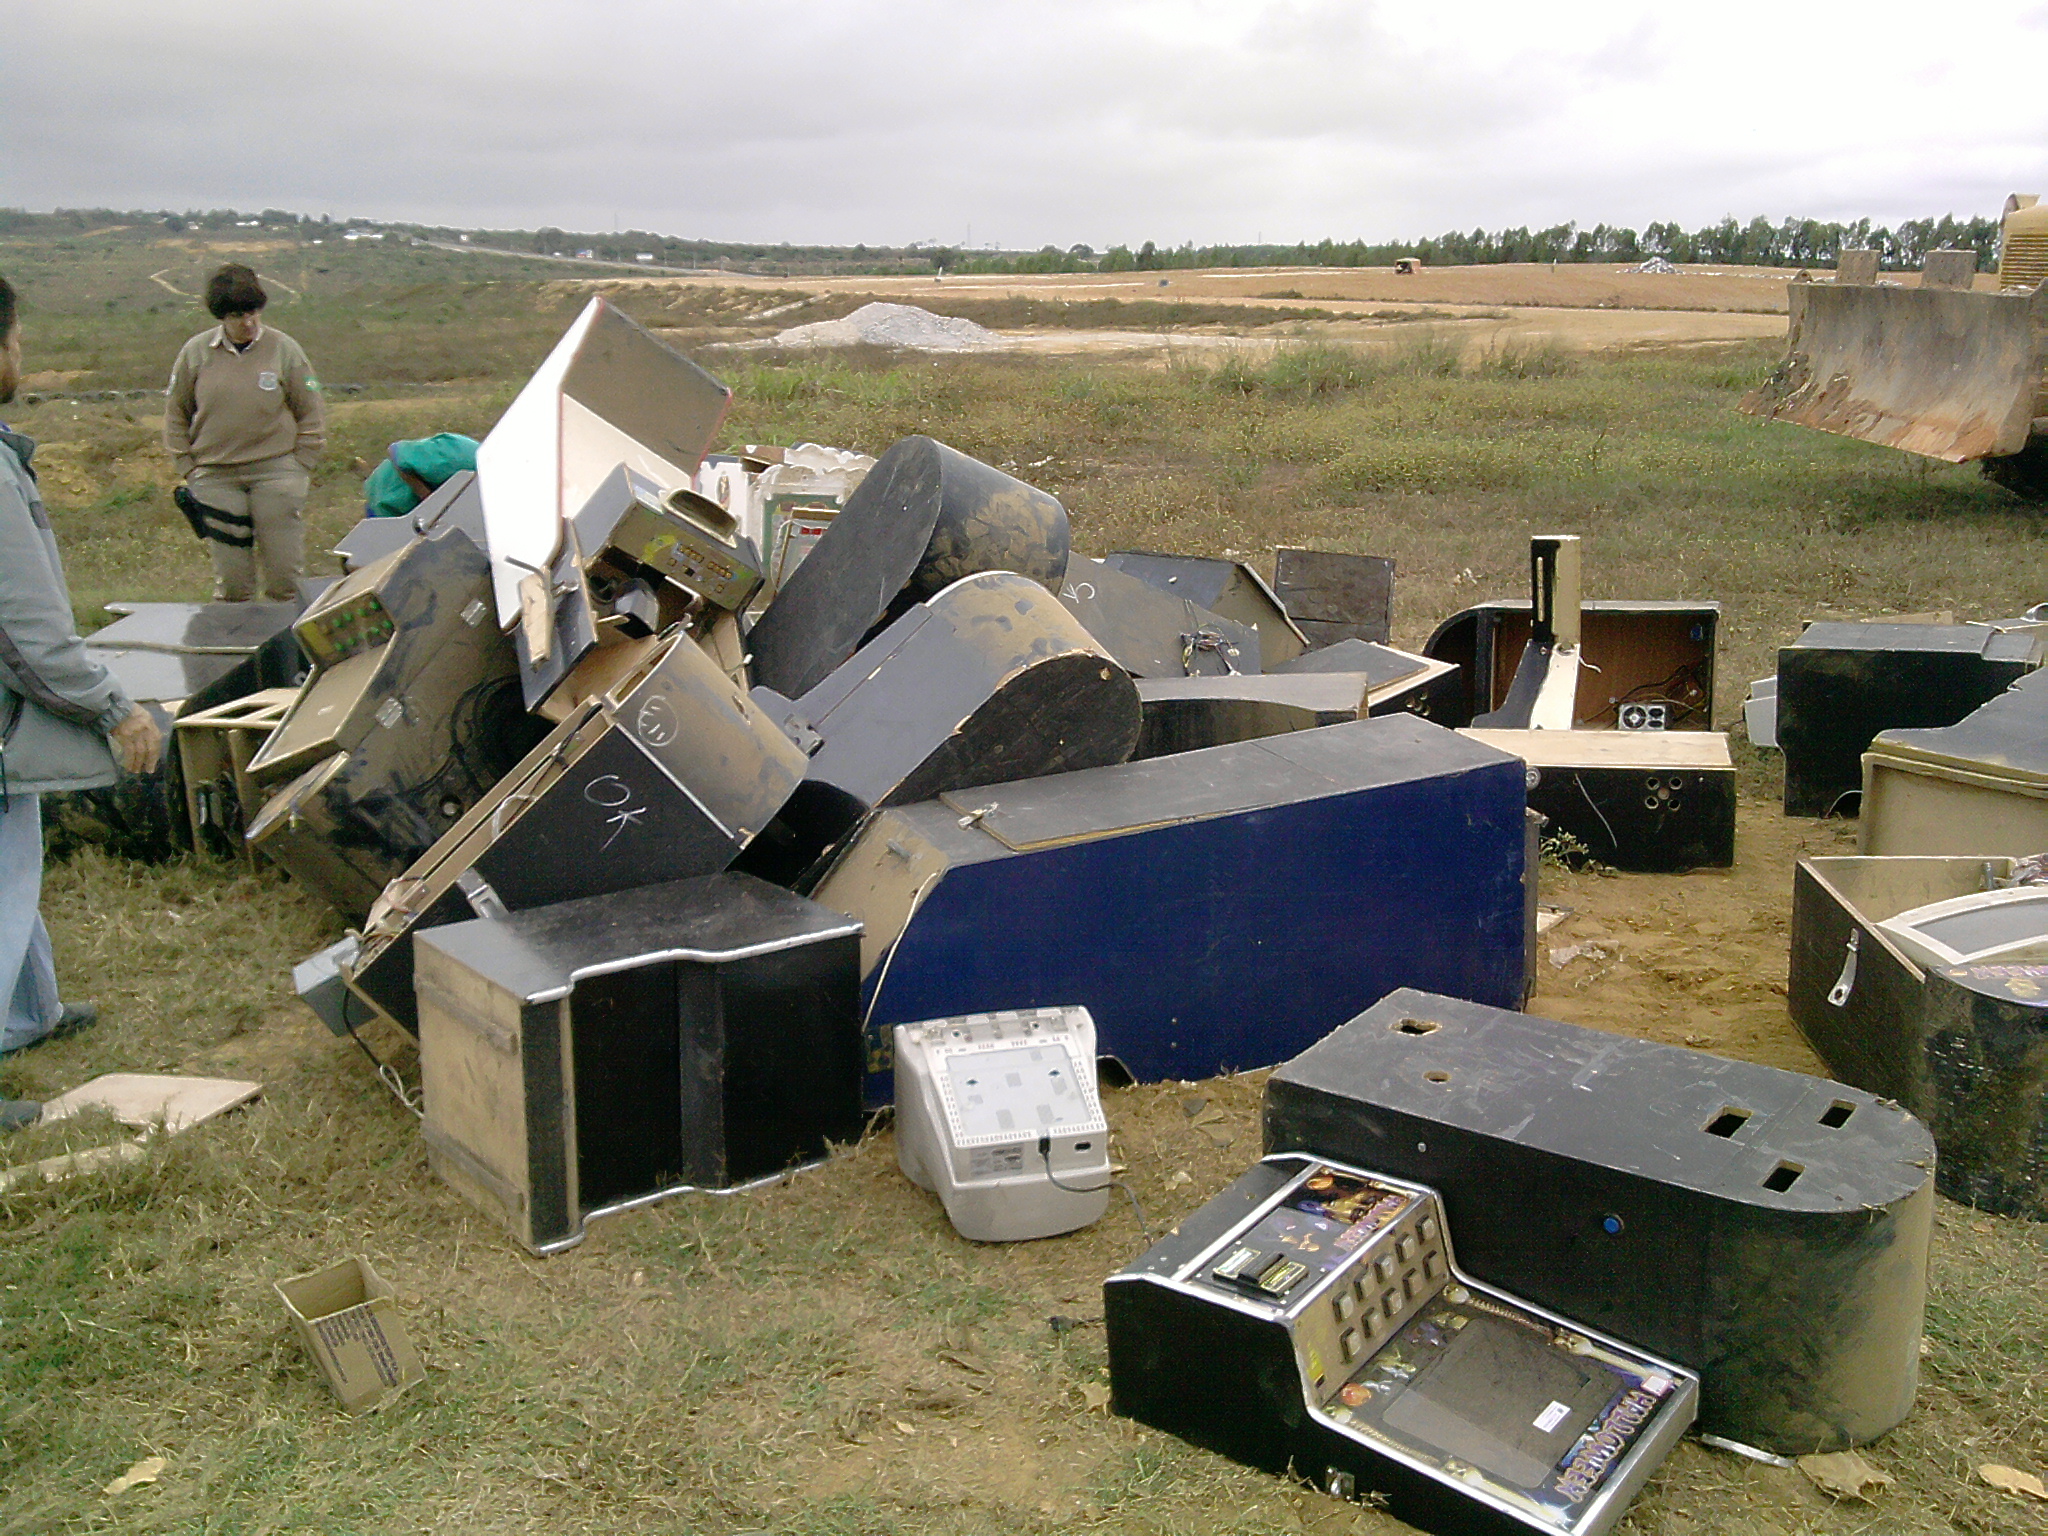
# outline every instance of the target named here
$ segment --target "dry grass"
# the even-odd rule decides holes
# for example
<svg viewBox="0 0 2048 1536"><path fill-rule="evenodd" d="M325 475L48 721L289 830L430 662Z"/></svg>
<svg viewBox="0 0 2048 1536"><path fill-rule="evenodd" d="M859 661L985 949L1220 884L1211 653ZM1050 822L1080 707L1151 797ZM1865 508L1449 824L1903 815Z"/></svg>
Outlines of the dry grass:
<svg viewBox="0 0 2048 1536"><path fill-rule="evenodd" d="M1002 1248L967 1245L897 1172L886 1133L783 1185L735 1197L689 1197L597 1223L583 1248L535 1261L430 1176L410 1115L291 999L286 968L339 926L289 883L198 861L147 869L88 853L50 870L47 905L69 991L106 1006L98 1030L0 1065L0 1087L38 1097L105 1070L154 1068L260 1076L266 1100L112 1175L0 1198L0 1531L334 1531L937 1533L1383 1531L1391 1522L1239 1469L1091 1409L1104 1370L1098 1284L1141 1246L1127 1207L1071 1238ZM1734 415L1733 399L1767 362L1760 350L1610 357L1567 368L1535 355L1439 367L1424 336L1399 366L1303 352L1233 373L1230 361L1156 368L860 357L740 367L731 441L823 440L872 450L925 430L1059 492L1085 551L1148 547L1251 556L1292 542L1396 556L1398 637L1414 642L1456 607L1520 588L1530 530L1585 533L1591 595L1722 599L1722 714L1814 608L2009 612L2039 599L2043 525L1972 475ZM1988 1532L2026 1529L2030 1510L1970 1481L1978 1460L2048 1468L2042 1230L1945 1206L1938 1226L1920 1411L1870 1453L1899 1482L1877 1509L1830 1505L1794 1475L1685 1447L1629 1518L1630 1532ZM47 403L18 422L48 442L49 485L82 610L109 597L198 596L205 563L170 511L150 420L133 405ZM423 1386L367 1420L342 1418L288 1334L270 1280L356 1251L395 1280L430 1371ZM1194 1208L1256 1156L1257 1077L1112 1091L1118 1151L1155 1227ZM481 383L431 395L339 403L336 447L316 484L315 529L338 533L358 492L348 461L399 435L488 424L514 374L483 369ZM161 1482L105 1498L106 1481L152 1453L170 1463ZM1773 818L1765 768L1752 766L1745 837ZM80 1130L10 1139L24 1157ZM1775 1000L1757 1004L1758 1027L1790 1031ZM553 316L551 290L524 289L520 304ZM1221 1122L1194 1124L1196 1099L1223 1110Z"/></svg>

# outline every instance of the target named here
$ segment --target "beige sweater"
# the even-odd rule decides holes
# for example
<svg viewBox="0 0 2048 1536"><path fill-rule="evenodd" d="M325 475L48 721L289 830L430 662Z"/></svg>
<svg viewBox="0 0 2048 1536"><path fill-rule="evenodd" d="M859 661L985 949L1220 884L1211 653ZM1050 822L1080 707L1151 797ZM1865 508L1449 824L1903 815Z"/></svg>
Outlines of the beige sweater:
<svg viewBox="0 0 2048 1536"><path fill-rule="evenodd" d="M164 440L182 477L194 469L239 466L291 455L310 472L325 446L324 406L318 381L302 348L287 334L265 325L246 351L237 353L218 326L191 338L179 351L167 388Z"/></svg>

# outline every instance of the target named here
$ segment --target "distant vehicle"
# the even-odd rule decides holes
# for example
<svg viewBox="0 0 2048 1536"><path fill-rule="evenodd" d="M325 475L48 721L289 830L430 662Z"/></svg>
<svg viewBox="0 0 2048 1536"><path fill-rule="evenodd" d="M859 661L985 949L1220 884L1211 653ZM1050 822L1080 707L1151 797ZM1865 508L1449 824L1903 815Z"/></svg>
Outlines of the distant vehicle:
<svg viewBox="0 0 2048 1536"><path fill-rule="evenodd" d="M1985 475L2029 501L2048 501L2048 209L2035 196L2013 195L2005 204L1996 290L1975 288L1976 252L1943 250L1929 253L1916 287L1879 277L1875 251L1843 251L1833 281L1789 283L1788 356L1767 381L1741 402L1740 410L1955 463L1979 462Z"/></svg>
<svg viewBox="0 0 2048 1536"><path fill-rule="evenodd" d="M1420 258L1398 258L1394 264L1394 272L1398 275L1413 275L1419 273L1422 269L1423 264Z"/></svg>

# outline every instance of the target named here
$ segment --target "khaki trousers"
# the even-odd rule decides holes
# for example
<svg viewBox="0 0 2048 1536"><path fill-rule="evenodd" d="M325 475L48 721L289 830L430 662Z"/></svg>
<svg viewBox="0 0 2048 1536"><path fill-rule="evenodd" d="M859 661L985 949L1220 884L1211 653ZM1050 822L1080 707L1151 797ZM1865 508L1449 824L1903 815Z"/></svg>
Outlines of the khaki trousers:
<svg viewBox="0 0 2048 1536"><path fill-rule="evenodd" d="M249 548L211 538L208 542L215 573L214 598L221 601L250 601L258 596L258 566L261 570L261 596L272 601L289 601L297 597L296 580L302 574L304 542L301 513L311 487L308 472L291 455L244 465L195 468L186 482L196 500L237 520L221 530L251 540ZM238 520L248 519L246 531Z"/></svg>

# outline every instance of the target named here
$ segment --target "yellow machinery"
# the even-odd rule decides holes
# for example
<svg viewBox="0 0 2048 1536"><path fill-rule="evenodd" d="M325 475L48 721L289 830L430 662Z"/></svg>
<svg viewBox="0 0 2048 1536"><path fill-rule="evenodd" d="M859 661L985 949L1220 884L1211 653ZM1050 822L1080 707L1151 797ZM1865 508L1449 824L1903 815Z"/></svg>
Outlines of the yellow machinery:
<svg viewBox="0 0 2048 1536"><path fill-rule="evenodd" d="M1787 360L1740 407L1746 414L1790 422L1955 463L1979 461L1987 475L2028 500L2048 500L2048 388L2043 388L2048 349L2048 208L2031 195L2007 199L1997 288L1976 287L1974 251L1931 252L1916 287L1878 278L1874 252L1843 251L1833 282L1789 284L1789 340Z"/></svg>

